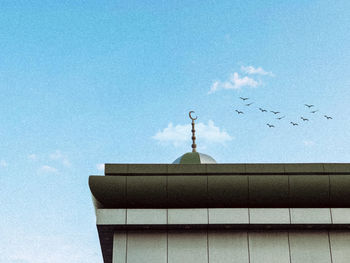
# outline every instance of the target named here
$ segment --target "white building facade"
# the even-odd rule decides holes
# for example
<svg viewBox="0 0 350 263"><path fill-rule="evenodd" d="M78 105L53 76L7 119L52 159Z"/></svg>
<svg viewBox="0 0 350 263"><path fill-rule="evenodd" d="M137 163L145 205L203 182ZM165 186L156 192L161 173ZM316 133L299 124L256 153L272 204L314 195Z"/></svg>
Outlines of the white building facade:
<svg viewBox="0 0 350 263"><path fill-rule="evenodd" d="M137 263L141 262L164 263L259 263L264 262L275 263L350 263L350 164L234 164L192 163L187 159L188 163L170 164L105 164L105 176L90 176L89 183L95 206L98 230L104 263Z"/></svg>

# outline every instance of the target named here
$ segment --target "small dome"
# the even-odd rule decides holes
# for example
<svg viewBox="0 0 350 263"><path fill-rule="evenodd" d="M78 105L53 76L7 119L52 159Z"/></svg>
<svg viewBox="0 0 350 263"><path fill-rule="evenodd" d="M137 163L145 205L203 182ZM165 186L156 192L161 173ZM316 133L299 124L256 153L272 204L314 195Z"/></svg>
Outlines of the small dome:
<svg viewBox="0 0 350 263"><path fill-rule="evenodd" d="M174 161L173 164L214 164L217 162L211 156L204 154L196 152L190 152L186 153L181 156Z"/></svg>

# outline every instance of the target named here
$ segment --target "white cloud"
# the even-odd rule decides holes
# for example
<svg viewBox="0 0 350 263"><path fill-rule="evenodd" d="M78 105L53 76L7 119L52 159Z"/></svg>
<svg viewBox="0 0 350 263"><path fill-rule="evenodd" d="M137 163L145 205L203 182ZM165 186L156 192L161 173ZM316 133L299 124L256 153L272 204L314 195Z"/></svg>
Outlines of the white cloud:
<svg viewBox="0 0 350 263"><path fill-rule="evenodd" d="M269 72L265 71L262 67L255 68L252 66L241 66L241 70L245 73L247 74L251 74L252 76L252 74L263 75L273 76L275 75L271 72Z"/></svg>
<svg viewBox="0 0 350 263"><path fill-rule="evenodd" d="M175 146L178 146L184 143L184 142L188 141L189 132L191 129L191 125L177 125L175 126L171 123L169 123L168 127L164 128L163 131L158 131L152 138L162 143L171 143Z"/></svg>
<svg viewBox="0 0 350 263"><path fill-rule="evenodd" d="M96 166L99 171L104 171L105 167L105 166L102 162L101 164L97 164Z"/></svg>
<svg viewBox="0 0 350 263"><path fill-rule="evenodd" d="M171 122L168 126L161 131L158 131L152 138L160 142L161 143L168 144L168 143L172 144L176 147L184 144L185 143L190 142L191 138L191 124L182 125L178 125L174 126ZM223 130L221 131L219 127L215 126L214 122L209 119L208 124L200 123L196 124L196 136L198 141L202 141L201 148L205 147L205 143L217 143L222 144L233 139L227 132Z"/></svg>
<svg viewBox="0 0 350 263"><path fill-rule="evenodd" d="M37 159L37 155L35 154L30 154L29 156L28 154L28 159L32 160L36 160Z"/></svg>
<svg viewBox="0 0 350 263"><path fill-rule="evenodd" d="M57 169L51 166L47 165L44 165L39 168L39 172L44 173L57 173L58 171Z"/></svg>
<svg viewBox="0 0 350 263"><path fill-rule="evenodd" d="M238 73L234 72L230 77L228 81L223 82L219 81L215 81L212 85L210 89L209 94L215 92L220 89L239 89L243 87L257 87L260 83L254 79L246 76L242 77L240 77Z"/></svg>
<svg viewBox="0 0 350 263"><path fill-rule="evenodd" d="M52 160L61 161L64 166L67 167L71 166L71 164L67 157L63 154L62 153L60 150L56 150L55 152L49 155L50 159Z"/></svg>
<svg viewBox="0 0 350 263"><path fill-rule="evenodd" d="M217 91L219 87L220 83L219 81L215 81L212 85L210 89L209 93L213 93Z"/></svg>
<svg viewBox="0 0 350 263"><path fill-rule="evenodd" d="M258 86L260 84L255 80L246 76L242 78L240 78L238 73L236 71L231 77L230 79L234 89L238 89L245 86L254 87Z"/></svg>
<svg viewBox="0 0 350 263"><path fill-rule="evenodd" d="M0 167L7 167L8 165L8 164L5 160L1 159L3 160L0 160Z"/></svg>

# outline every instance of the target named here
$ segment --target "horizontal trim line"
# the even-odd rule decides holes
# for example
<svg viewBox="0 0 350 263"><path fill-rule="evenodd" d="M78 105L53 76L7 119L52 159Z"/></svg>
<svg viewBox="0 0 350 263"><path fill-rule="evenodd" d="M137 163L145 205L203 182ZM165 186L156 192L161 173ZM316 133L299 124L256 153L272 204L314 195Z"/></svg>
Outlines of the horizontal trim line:
<svg viewBox="0 0 350 263"><path fill-rule="evenodd" d="M97 225L98 230L101 235L114 232L120 230L179 230L191 230L204 229L225 230L229 229L234 230L236 229L239 230L243 229L248 230L278 230L293 229L297 230L301 229L308 230L321 230L319 229L327 230L350 229L350 224L327 224L321 223L323 224L214 224L210 225L206 224L196 224L192 225L188 224L166 225L110 225Z"/></svg>
<svg viewBox="0 0 350 263"><path fill-rule="evenodd" d="M186 175L201 176L205 176L226 175L230 175L237 176L242 175L274 175L322 175L326 176L331 175L350 175L350 172L275 172L251 173L247 172L243 173L216 173L190 173L185 172L181 173L121 173L105 174L105 176L181 176ZM95 175L93 176L97 176L99 175Z"/></svg>

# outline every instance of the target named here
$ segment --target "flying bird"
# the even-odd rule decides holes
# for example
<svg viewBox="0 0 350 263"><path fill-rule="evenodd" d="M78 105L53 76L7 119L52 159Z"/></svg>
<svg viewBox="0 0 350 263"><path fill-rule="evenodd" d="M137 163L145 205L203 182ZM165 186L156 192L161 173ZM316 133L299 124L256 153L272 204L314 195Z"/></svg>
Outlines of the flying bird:
<svg viewBox="0 0 350 263"><path fill-rule="evenodd" d="M244 101L250 99L248 98L240 97L240 99L242 99Z"/></svg>
<svg viewBox="0 0 350 263"><path fill-rule="evenodd" d="M260 108L258 109L262 112L267 112L267 110Z"/></svg>
<svg viewBox="0 0 350 263"><path fill-rule="evenodd" d="M271 124L267 123L266 125L270 128L274 128L275 126Z"/></svg>
<svg viewBox="0 0 350 263"><path fill-rule="evenodd" d="M281 112L273 111L269 111L272 112L273 114L277 114Z"/></svg>
<svg viewBox="0 0 350 263"><path fill-rule="evenodd" d="M313 114L317 112L318 112L318 110L315 110L310 112L311 113L313 113Z"/></svg>
<svg viewBox="0 0 350 263"><path fill-rule="evenodd" d="M323 116L329 120L330 119L332 119L332 117L325 115Z"/></svg>
<svg viewBox="0 0 350 263"><path fill-rule="evenodd" d="M300 118L304 121L309 121L309 119L302 117Z"/></svg>
<svg viewBox="0 0 350 263"><path fill-rule="evenodd" d="M305 106L309 108L314 107L314 105L306 104L304 104Z"/></svg>
<svg viewBox="0 0 350 263"><path fill-rule="evenodd" d="M250 102L252 103L245 104L245 106L249 106L253 104L255 102Z"/></svg>
<svg viewBox="0 0 350 263"><path fill-rule="evenodd" d="M244 112L238 110L234 110L239 114L244 114Z"/></svg>
<svg viewBox="0 0 350 263"><path fill-rule="evenodd" d="M286 117L284 116L280 117L276 118L276 119L280 120Z"/></svg>
<svg viewBox="0 0 350 263"><path fill-rule="evenodd" d="M290 122L293 126L298 126L298 123Z"/></svg>

